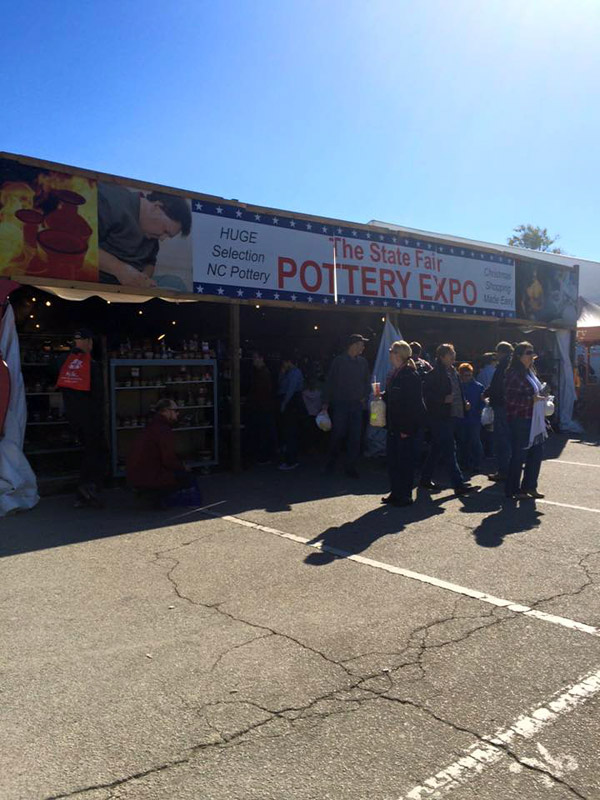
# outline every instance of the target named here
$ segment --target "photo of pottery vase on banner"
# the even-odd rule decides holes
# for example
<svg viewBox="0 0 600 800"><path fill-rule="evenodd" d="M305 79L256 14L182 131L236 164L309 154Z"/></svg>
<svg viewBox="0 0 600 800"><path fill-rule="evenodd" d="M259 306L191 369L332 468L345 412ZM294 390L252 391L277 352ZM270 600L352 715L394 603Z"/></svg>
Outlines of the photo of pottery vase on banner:
<svg viewBox="0 0 600 800"><path fill-rule="evenodd" d="M155 190L142 190L125 186L115 182L98 182L84 176L63 173L0 158L0 275L15 277L21 275L113 284L145 289L160 288L178 292L192 292L191 212L189 199Z"/></svg>
<svg viewBox="0 0 600 800"><path fill-rule="evenodd" d="M29 275L37 278L49 277L70 280L97 282L98 278L97 205L95 181L84 177L51 171L6 159L0 159L0 275L7 276Z"/></svg>

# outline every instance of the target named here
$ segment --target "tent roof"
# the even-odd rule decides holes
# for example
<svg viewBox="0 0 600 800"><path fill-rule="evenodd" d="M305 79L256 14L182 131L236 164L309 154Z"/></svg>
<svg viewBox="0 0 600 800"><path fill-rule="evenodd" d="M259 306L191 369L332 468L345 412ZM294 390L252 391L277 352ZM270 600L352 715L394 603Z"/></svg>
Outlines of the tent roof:
<svg viewBox="0 0 600 800"><path fill-rule="evenodd" d="M591 302L580 296L579 301L579 312L577 324L577 329L588 328L598 328L600 331L600 305Z"/></svg>

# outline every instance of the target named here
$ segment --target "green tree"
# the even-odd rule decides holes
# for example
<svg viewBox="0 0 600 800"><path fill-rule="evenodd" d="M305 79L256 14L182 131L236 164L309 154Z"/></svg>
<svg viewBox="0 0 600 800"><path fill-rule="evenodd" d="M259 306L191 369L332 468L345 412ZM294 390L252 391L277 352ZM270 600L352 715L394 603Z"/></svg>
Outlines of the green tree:
<svg viewBox="0 0 600 800"><path fill-rule="evenodd" d="M552 245L561 237L557 235L552 238L548 233L547 229L529 224L522 224L513 229L515 235L511 236L507 239L507 243L512 246L535 250L560 254L564 251L558 247L552 248Z"/></svg>

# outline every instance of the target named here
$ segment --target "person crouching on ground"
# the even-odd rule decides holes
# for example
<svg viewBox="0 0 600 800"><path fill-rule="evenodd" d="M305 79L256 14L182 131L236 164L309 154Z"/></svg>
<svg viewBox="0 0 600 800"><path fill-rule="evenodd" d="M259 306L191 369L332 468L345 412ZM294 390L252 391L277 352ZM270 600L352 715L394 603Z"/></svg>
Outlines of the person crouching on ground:
<svg viewBox="0 0 600 800"><path fill-rule="evenodd" d="M409 344L402 340L393 343L389 351L393 372L387 384L383 398L386 403L387 437L387 463L390 486L390 494L382 499L383 503L400 507L412 505L413 501L412 494L414 478L415 445L414 438L421 426L425 415L425 408L422 395L422 382L411 356L412 352Z"/></svg>
<svg viewBox="0 0 600 800"><path fill-rule="evenodd" d="M547 431L544 412L546 399L543 395L543 387L536 374L533 365L535 355L533 346L528 342L521 342L515 347L512 359L504 377L504 392L506 412L511 438L511 455L505 487L506 497L519 500L545 497L536 490L543 456L543 443L547 436Z"/></svg>
<svg viewBox="0 0 600 800"><path fill-rule="evenodd" d="M433 474L438 462L444 461L456 496L462 496L479 488L465 481L457 461L455 434L468 409L454 364L456 353L453 344L445 343L438 346L436 353L436 363L434 369L425 376L423 387L424 399L428 414L428 420L431 433L431 444L430 451L421 473L420 487L434 492L438 487L432 480Z"/></svg>
<svg viewBox="0 0 600 800"><path fill-rule="evenodd" d="M161 399L155 406L156 413L134 443L127 461L127 481L133 488L152 495L158 507L165 507L179 490L197 487L197 480L176 454L173 427L177 424L178 414L178 405L172 399Z"/></svg>

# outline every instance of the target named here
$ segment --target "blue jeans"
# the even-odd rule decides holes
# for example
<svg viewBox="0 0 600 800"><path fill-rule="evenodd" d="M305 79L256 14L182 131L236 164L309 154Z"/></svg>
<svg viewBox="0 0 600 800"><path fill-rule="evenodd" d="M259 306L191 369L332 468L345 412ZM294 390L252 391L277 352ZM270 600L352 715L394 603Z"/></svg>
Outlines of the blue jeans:
<svg viewBox="0 0 600 800"><path fill-rule="evenodd" d="M411 499L414 479L414 438L410 436L404 438L388 429L387 434L387 464L391 495L398 500L406 500Z"/></svg>
<svg viewBox="0 0 600 800"><path fill-rule="evenodd" d="M458 433L459 456L460 468L476 471L480 469L484 454L481 439L481 423L477 420L461 420Z"/></svg>
<svg viewBox="0 0 600 800"><path fill-rule="evenodd" d="M505 485L505 494L509 497L520 491L531 492L536 490L543 456L543 443L528 447L531 425L531 419L517 418L509 422L509 426L511 441L512 454L509 465L507 479Z"/></svg>
<svg viewBox="0 0 600 800"><path fill-rule="evenodd" d="M361 404L349 406L338 405L331 408L332 430L328 463L333 467L345 440L346 442L346 468L355 468L359 457L362 430L363 410Z"/></svg>
<svg viewBox="0 0 600 800"><path fill-rule="evenodd" d="M497 464L497 470L500 475L504 476L508 476L509 465L511 458L511 435L506 415L506 410L504 406L494 407L493 442L493 449Z"/></svg>
<svg viewBox="0 0 600 800"><path fill-rule="evenodd" d="M425 482L431 481L436 467L440 461L444 461L452 486L456 488L465 482L457 461L455 437L455 430L461 420L454 418L447 418L443 419L430 419L431 441L430 451L423 468L420 479Z"/></svg>

